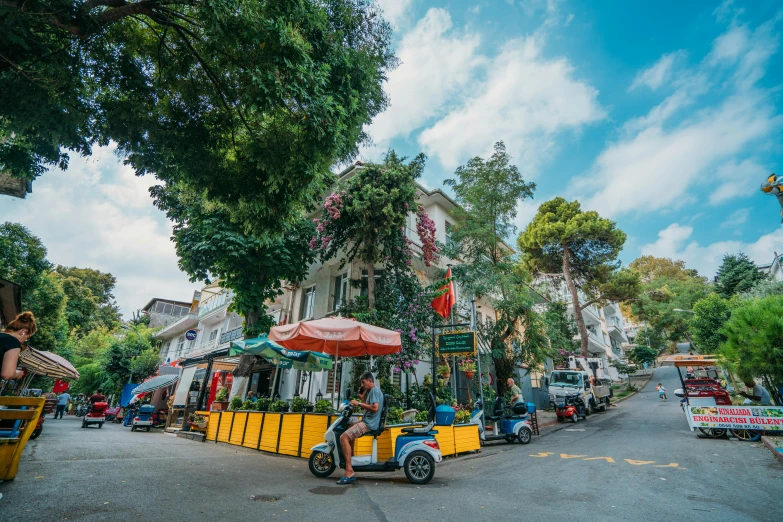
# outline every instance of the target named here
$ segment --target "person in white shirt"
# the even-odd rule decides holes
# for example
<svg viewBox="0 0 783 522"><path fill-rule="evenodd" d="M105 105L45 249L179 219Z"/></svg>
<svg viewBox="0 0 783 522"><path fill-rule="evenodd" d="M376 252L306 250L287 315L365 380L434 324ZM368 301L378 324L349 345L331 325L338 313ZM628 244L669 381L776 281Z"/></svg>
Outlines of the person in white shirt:
<svg viewBox="0 0 783 522"><path fill-rule="evenodd" d="M745 381L745 386L752 391L752 393L740 392L738 393L750 400L754 403L760 405L771 405L771 398L769 392L764 387L751 380Z"/></svg>

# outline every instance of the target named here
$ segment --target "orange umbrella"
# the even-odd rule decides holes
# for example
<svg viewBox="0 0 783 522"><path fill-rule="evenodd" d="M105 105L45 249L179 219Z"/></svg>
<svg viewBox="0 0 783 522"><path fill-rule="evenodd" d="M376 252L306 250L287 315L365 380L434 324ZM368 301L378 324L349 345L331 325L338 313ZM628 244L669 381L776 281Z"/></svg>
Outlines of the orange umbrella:
<svg viewBox="0 0 783 522"><path fill-rule="evenodd" d="M378 356L401 352L401 333L341 317L329 317L320 319L273 327L270 331L268 338L285 347L294 350L307 350L337 356L363 356L367 355Z"/></svg>
<svg viewBox="0 0 783 522"><path fill-rule="evenodd" d="M320 319L278 326L271 328L268 338L287 348L294 350L306 350L334 355L336 361L339 356L361 356L370 355L375 356L388 355L402 351L401 333L341 317L328 317ZM336 390L336 370L333 374L333 389ZM337 398L333 394L333 401Z"/></svg>

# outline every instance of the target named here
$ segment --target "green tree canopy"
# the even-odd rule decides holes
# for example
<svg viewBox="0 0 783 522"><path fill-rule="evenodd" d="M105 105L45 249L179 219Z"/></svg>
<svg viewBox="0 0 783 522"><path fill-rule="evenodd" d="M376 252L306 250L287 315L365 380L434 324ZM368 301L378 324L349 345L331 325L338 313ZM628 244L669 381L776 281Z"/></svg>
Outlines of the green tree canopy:
<svg viewBox="0 0 783 522"><path fill-rule="evenodd" d="M690 318L689 325L695 344L702 354L714 354L718 353L720 346L727 339L721 330L731 316L732 310L737 304L736 299L727 300L722 298L717 293L711 293L706 297L699 300L693 305L694 314Z"/></svg>
<svg viewBox="0 0 783 522"><path fill-rule="evenodd" d="M518 245L523 255L523 264L534 273L562 274L571 296L578 330L580 334L582 356L588 356L588 333L584 322L582 310L591 303L605 299L633 298L638 291L638 282L632 283L635 276L632 272L618 272L619 264L617 257L626 239L626 234L617 228L613 221L600 217L596 211L583 212L578 201L570 202L558 197L541 205L535 217L518 239ZM588 303L581 303L578 292L580 288L588 297ZM622 289L630 291L630 295L616 295ZM614 295L603 296L602 288Z"/></svg>
<svg viewBox="0 0 783 522"><path fill-rule="evenodd" d="M775 295L760 299L753 299L740 302L732 312L722 331L727 341L721 345L720 353L744 379L748 376L769 376L775 382L783 382L783 296Z"/></svg>
<svg viewBox="0 0 783 522"><path fill-rule="evenodd" d="M179 0L133 1L36 0L29 2L0 2L0 162L11 175L32 179L51 166L67 167L69 151L88 156L95 144L117 143L119 154L141 175L151 173L169 186L187 182L213 200L234 206L243 221L263 230L274 230L281 222L297 217L302 207L319 194L332 164L356 155L357 143L368 140L363 128L388 105L381 85L396 61L391 50L391 30L372 3L362 0L286 1L227 0L183 2Z"/></svg>
<svg viewBox="0 0 783 522"><path fill-rule="evenodd" d="M728 254L724 256L722 263L718 270L715 286L716 293L724 298L729 298L738 293L748 291L757 283L765 278L753 261L745 254L741 252L737 254Z"/></svg>
<svg viewBox="0 0 783 522"><path fill-rule="evenodd" d="M686 268L684 261L667 258L661 258L649 255L644 255L629 263L628 268L639 274L641 282L645 284L659 278L664 277L671 279L684 280L694 277L699 277L696 270Z"/></svg>
<svg viewBox="0 0 783 522"><path fill-rule="evenodd" d="M637 320L646 322L654 330L664 333L669 341L677 342L689 337L688 323L689 319L689 314L682 312L675 312L674 309L691 310L696 302L709 294L710 290L705 280L700 277L693 277L685 279L672 279L666 276L662 276L643 285L639 298L631 303L632 314Z"/></svg>
<svg viewBox="0 0 783 522"><path fill-rule="evenodd" d="M651 364L655 361L659 353L658 349L651 346L649 347L644 344L639 344L627 352L627 356L629 360L642 367L646 363Z"/></svg>
<svg viewBox="0 0 783 522"><path fill-rule="evenodd" d="M121 318L113 293L116 285L116 279L112 274L89 268L67 267L58 265L54 271L66 279L72 279L79 284L70 292L64 281L64 287L71 303L80 298L95 303L94 309L89 316L93 327L100 326L111 328L120 322ZM69 319L69 324L74 327Z"/></svg>
<svg viewBox="0 0 783 522"><path fill-rule="evenodd" d="M503 142L497 142L493 154L488 160L477 156L455 170L455 178L446 180L445 184L453 188L456 200L460 207L453 210L455 222L451 230L449 243L442 246L444 255L449 258L462 260L451 269L462 293L487 302L495 312L492 320L477 326L479 343L491 353L498 379L499 391L503 391L508 377L512 377L517 363L538 367L554 352L546 336L546 323L532 308L535 303L534 293L527 284L529 275L518 266L518 258L505 241L517 231L513 223L520 202L533 196L535 184L525 182L516 166L512 164Z"/></svg>

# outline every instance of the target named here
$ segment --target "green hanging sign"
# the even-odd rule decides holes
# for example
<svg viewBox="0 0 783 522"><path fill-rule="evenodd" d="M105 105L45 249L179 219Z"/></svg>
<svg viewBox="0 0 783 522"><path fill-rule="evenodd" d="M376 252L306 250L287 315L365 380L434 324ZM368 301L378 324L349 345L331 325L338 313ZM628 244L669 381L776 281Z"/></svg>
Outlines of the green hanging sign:
<svg viewBox="0 0 783 522"><path fill-rule="evenodd" d="M476 351L476 343L475 332L466 332L442 334L438 335L436 344L439 355L475 355Z"/></svg>

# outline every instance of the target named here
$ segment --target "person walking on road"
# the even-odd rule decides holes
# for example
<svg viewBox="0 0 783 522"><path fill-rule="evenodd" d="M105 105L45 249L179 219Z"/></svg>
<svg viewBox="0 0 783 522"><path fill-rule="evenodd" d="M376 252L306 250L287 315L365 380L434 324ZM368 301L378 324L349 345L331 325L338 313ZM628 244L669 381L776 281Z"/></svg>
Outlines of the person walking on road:
<svg viewBox="0 0 783 522"><path fill-rule="evenodd" d="M54 418L57 419L57 418L62 419L66 407L70 404L71 400L71 396L65 391L59 395Z"/></svg>
<svg viewBox="0 0 783 522"><path fill-rule="evenodd" d="M667 400L666 391L665 387L661 384L663 383L658 383L657 387L656 385L656 390L658 390L660 398L663 400Z"/></svg>

